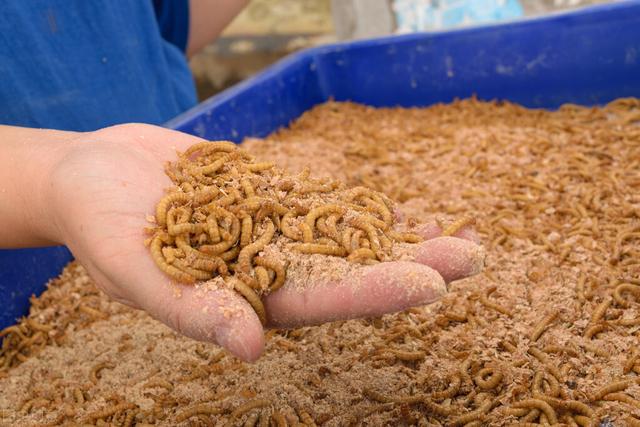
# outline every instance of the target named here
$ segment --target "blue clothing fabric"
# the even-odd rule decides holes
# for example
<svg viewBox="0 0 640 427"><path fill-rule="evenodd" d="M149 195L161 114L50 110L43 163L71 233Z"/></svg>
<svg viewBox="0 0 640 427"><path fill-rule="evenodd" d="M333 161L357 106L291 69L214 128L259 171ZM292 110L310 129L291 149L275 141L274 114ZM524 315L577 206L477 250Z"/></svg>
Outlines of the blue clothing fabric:
<svg viewBox="0 0 640 427"><path fill-rule="evenodd" d="M82 131L93 130L118 123L133 122L161 124L196 104L197 100L193 80L184 53L188 35L188 0L6 0L0 7L0 124Z"/></svg>

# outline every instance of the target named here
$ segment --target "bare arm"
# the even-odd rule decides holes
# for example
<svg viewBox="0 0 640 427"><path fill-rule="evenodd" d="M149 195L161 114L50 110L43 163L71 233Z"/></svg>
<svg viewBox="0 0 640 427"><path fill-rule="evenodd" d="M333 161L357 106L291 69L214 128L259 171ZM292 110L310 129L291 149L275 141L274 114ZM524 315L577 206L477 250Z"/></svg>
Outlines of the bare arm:
<svg viewBox="0 0 640 427"><path fill-rule="evenodd" d="M190 22L189 35L187 47L187 56L191 57L219 36L224 29L240 12L249 2L249 0L190 0Z"/></svg>

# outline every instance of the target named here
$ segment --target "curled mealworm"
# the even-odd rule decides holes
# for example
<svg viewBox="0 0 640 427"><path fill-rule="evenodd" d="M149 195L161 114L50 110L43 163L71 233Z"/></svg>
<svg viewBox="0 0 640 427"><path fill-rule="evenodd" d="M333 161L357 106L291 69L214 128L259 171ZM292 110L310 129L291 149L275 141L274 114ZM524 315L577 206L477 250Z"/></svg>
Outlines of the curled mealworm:
<svg viewBox="0 0 640 427"><path fill-rule="evenodd" d="M640 300L640 286L635 285L628 283L622 283L617 286L614 290L613 295L614 300L622 307L629 307L630 303L623 297L623 293L627 292L634 295Z"/></svg>
<svg viewBox="0 0 640 427"><path fill-rule="evenodd" d="M489 295L490 295L498 288L495 286L490 286L485 293L480 295L479 301L485 306L508 316L511 317L513 316L513 312L509 309L502 306L488 299Z"/></svg>
<svg viewBox="0 0 640 427"><path fill-rule="evenodd" d="M476 421L484 421L484 417L487 412L493 407L494 403L491 399L487 399L487 401L481 405L478 409L475 410L460 416L456 418L452 421L452 425L457 426L462 426L466 425L471 422Z"/></svg>
<svg viewBox="0 0 640 427"><path fill-rule="evenodd" d="M308 224L303 222L299 224L299 229L302 235L302 241L305 243L309 243L313 242L314 239L313 230Z"/></svg>
<svg viewBox="0 0 640 427"><path fill-rule="evenodd" d="M188 194L179 192L175 192L167 195L157 204L156 209L156 216L155 214L156 221L159 226L165 226L167 222L167 213L170 206L173 203L179 202L180 203L186 203L190 200L191 196Z"/></svg>
<svg viewBox="0 0 640 427"><path fill-rule="evenodd" d="M157 266L164 272L171 277L180 282L191 284L195 282L195 278L192 276L167 263L162 253L162 249L163 239L159 234L158 236L154 237L150 246L152 257Z"/></svg>
<svg viewBox="0 0 640 427"><path fill-rule="evenodd" d="M115 368L115 365L109 362L103 362L96 365L91 369L89 377L92 383L96 384L98 381L100 377L100 372L104 369L111 369Z"/></svg>
<svg viewBox="0 0 640 427"><path fill-rule="evenodd" d="M334 204L327 205L315 208L309 211L305 218L305 222L312 232L314 231L316 220L320 217L325 216L330 214L343 215L345 211L344 207Z"/></svg>
<svg viewBox="0 0 640 427"><path fill-rule="evenodd" d="M530 337L530 341L536 342L544 332L549 325L556 319L558 315L558 311L554 311L547 315L537 324L532 333Z"/></svg>
<svg viewBox="0 0 640 427"><path fill-rule="evenodd" d="M526 400L519 401L513 404L512 407L519 408L524 408L537 409L541 411L546 417L548 421L552 424L557 423L557 416L554 410L548 403L543 400L537 399L524 399Z"/></svg>
<svg viewBox="0 0 640 427"><path fill-rule="evenodd" d="M376 255L372 250L368 248L359 248L350 253L347 257L347 261L365 263L370 260L376 260Z"/></svg>
<svg viewBox="0 0 640 427"><path fill-rule="evenodd" d="M475 378L475 382L481 389L486 390L491 390L495 388L502 382L503 376L502 372L496 368L491 367L487 367L482 369L477 373Z"/></svg>
<svg viewBox="0 0 640 427"><path fill-rule="evenodd" d="M253 308L261 322L264 326L266 323L266 314L264 306L258 295L250 287L240 280L234 277L230 277L226 280L230 280L233 286L233 288L245 298Z"/></svg>
<svg viewBox="0 0 640 427"><path fill-rule="evenodd" d="M630 372L633 368L640 355L639 352L640 354L638 347L633 347L630 354L623 367L623 373L626 374Z"/></svg>
<svg viewBox="0 0 640 427"><path fill-rule="evenodd" d="M94 420L108 417L121 412L125 411L129 409L133 409L137 407L134 403L128 403L124 402L126 403L122 403L90 413L85 417L90 420Z"/></svg>
<svg viewBox="0 0 640 427"><path fill-rule="evenodd" d="M584 335L585 338L590 339L597 335L606 329L607 326L605 322L597 324L591 326L587 329L585 330Z"/></svg>
<svg viewBox="0 0 640 427"><path fill-rule="evenodd" d="M256 279L261 290L262 289L266 289L268 288L271 281L268 271L263 267L258 265L254 269Z"/></svg>
<svg viewBox="0 0 640 427"><path fill-rule="evenodd" d="M259 266L273 270L275 273L275 279L269 288L269 292L274 292L284 285L286 278L286 271L284 265L280 262L274 258L268 257L254 257L254 263Z"/></svg>
<svg viewBox="0 0 640 427"><path fill-rule="evenodd" d="M454 373L447 389L438 392L430 393L431 398L436 400L443 399L451 398L455 396L458 392L462 383L462 379L460 375Z"/></svg>
<svg viewBox="0 0 640 427"><path fill-rule="evenodd" d="M594 309L591 320L592 324L598 323L604 316L606 312L610 306L612 302L611 296L606 296L600 304Z"/></svg>
<svg viewBox="0 0 640 427"><path fill-rule="evenodd" d="M270 219L266 219L266 227L262 235L252 243L244 247L240 252L238 256L238 266L240 270L249 273L251 266L251 262L254 255L263 250L266 245L271 241L275 232L275 227L273 223Z"/></svg>

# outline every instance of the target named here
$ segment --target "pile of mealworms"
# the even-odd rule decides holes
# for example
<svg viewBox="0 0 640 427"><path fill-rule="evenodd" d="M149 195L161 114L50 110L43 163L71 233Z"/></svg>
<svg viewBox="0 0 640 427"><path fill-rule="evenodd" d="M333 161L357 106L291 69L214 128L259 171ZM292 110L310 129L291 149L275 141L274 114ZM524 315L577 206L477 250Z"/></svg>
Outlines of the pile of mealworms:
<svg viewBox="0 0 640 427"><path fill-rule="evenodd" d="M266 352L255 364L244 364L215 346L187 340L142 313L117 305L95 289L80 266L73 264L34 303L29 316L0 334L8 338L0 353L0 426L4 416L11 425L58 425L75 421L95 425L186 425L459 426L495 425L640 426L640 167L640 101L626 98L596 109L565 105L556 111L534 110L504 102L483 102L471 99L417 109L375 109L349 103L326 103L306 113L292 125L263 140L248 141L243 145L250 153L299 173L312 158L314 177L331 176L349 186L367 186L398 202L398 210L425 223L445 211L444 223L466 212L478 213L476 228L487 248L487 267L481 275L451 284L449 293L438 303L375 319L354 320L292 330L268 330Z"/></svg>
<svg viewBox="0 0 640 427"><path fill-rule="evenodd" d="M178 155L178 161L167 163L165 170L175 186L157 204L155 217L150 220L156 225L147 229L152 235L147 242L155 262L162 271L177 281L189 284L221 276L251 304L262 323L266 324L266 314L260 296L276 291L286 283L286 260L259 254L273 241L282 238L290 242L290 249L300 253L345 257L349 261L366 264L389 260L393 242L418 243L422 238L416 234L394 230L393 203L384 195L365 187L347 189L337 181L312 179L308 168L295 177L267 162L256 163L251 155L231 142L213 141L196 144Z"/></svg>

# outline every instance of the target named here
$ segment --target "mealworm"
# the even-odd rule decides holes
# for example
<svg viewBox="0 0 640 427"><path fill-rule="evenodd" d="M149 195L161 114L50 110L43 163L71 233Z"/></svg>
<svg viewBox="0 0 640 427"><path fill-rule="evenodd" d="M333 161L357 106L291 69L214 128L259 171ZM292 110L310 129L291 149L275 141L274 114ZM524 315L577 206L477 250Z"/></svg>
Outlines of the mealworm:
<svg viewBox="0 0 640 427"><path fill-rule="evenodd" d="M230 280L235 290L243 296L247 300L254 310L263 325L266 325L266 314L264 306L260 298L250 287L240 280L234 277L227 278Z"/></svg>
<svg viewBox="0 0 640 427"><path fill-rule="evenodd" d="M584 333L584 337L588 339L591 339L606 329L606 323L598 323L600 324L593 325L586 329Z"/></svg>
<svg viewBox="0 0 640 427"><path fill-rule="evenodd" d="M303 222L299 224L299 228L301 232L302 236L302 241L305 243L309 243L313 242L314 238L313 231L311 227L307 224Z"/></svg>
<svg viewBox="0 0 640 427"><path fill-rule="evenodd" d="M73 389L73 395L76 402L77 403L81 405L82 404L85 402L85 398L83 393L81 389L77 387Z"/></svg>
<svg viewBox="0 0 640 427"><path fill-rule="evenodd" d="M515 402L512 406L516 408L524 408L537 409L541 411L546 417L548 421L552 424L557 423L557 418L556 414L554 410L548 403L543 400L537 399L526 399L521 401Z"/></svg>
<svg viewBox="0 0 640 427"><path fill-rule="evenodd" d="M530 342L536 342L544 332L549 325L556 319L558 315L558 311L553 311L553 312L544 317L536 326L533 331L530 337Z"/></svg>
<svg viewBox="0 0 640 427"><path fill-rule="evenodd" d="M27 318L26 321L29 326L35 330L47 333L53 330L54 328L53 326L40 323L31 318Z"/></svg>
<svg viewBox="0 0 640 427"><path fill-rule="evenodd" d="M382 203L377 202L372 199L367 198L363 198L362 200L367 208L371 211L379 214L381 219L385 223L389 226L393 223L393 216L387 207L387 206Z"/></svg>
<svg viewBox="0 0 640 427"><path fill-rule="evenodd" d="M171 277L180 282L190 284L195 282L195 278L188 274L167 263L162 253L162 243L163 245L162 237L159 235L154 238L150 246L152 257L157 266L164 272Z"/></svg>
<svg viewBox="0 0 640 427"><path fill-rule="evenodd" d="M259 252L263 250L266 245L270 242L274 235L275 231L275 227L273 223L270 219L267 219L265 229L262 235L252 243L241 249L238 258L238 266L240 270L247 273L250 271L252 258Z"/></svg>
<svg viewBox="0 0 640 427"><path fill-rule="evenodd" d="M100 377L100 372L104 369L111 369L115 368L115 365L109 362L103 362L96 365L91 369L89 377L92 383L97 384L98 381Z"/></svg>
<svg viewBox="0 0 640 427"><path fill-rule="evenodd" d="M502 306L488 299L488 296L492 294L497 288L497 286L493 286L489 287L485 293L480 295L479 301L485 306L499 312L499 313L504 314L510 317L513 317L513 312L509 309Z"/></svg>
<svg viewBox="0 0 640 427"><path fill-rule="evenodd" d="M251 216L243 212L241 223L241 228L240 247L244 247L250 244L252 239L253 225L253 221Z"/></svg>
<svg viewBox="0 0 640 427"><path fill-rule="evenodd" d="M350 221L351 225L357 228L362 230L366 233L368 238L371 245L371 249L376 253L380 251L381 248L379 238L378 240L377 232L374 226L364 218L361 216Z"/></svg>
<svg viewBox="0 0 640 427"><path fill-rule="evenodd" d="M154 388L159 387L164 388L169 391L173 390L174 386L168 381L164 379L160 378L156 378L149 381L143 385L143 388Z"/></svg>
<svg viewBox="0 0 640 427"><path fill-rule="evenodd" d="M236 408L230 415L231 419L235 419L239 417L245 413L249 411L258 408L262 408L271 405L270 401L266 399L255 399L257 400L252 400L244 403Z"/></svg>
<svg viewBox="0 0 640 427"><path fill-rule="evenodd" d="M426 355L424 351L404 351L400 350L390 349L390 353L391 353L398 359L404 361L416 361L424 359Z"/></svg>
<svg viewBox="0 0 640 427"><path fill-rule="evenodd" d="M606 395L610 393L618 392L623 391L635 382L632 380L622 380L615 382L611 383L595 391L591 396L591 401L596 401L602 399Z"/></svg>
<svg viewBox="0 0 640 427"><path fill-rule="evenodd" d="M190 201L191 197L190 195L185 193L179 192L175 192L167 195L160 200L156 207L156 214L155 216L157 224L162 227L166 225L167 221L167 216L168 210L171 204L177 202L182 203L186 203Z"/></svg>
<svg viewBox="0 0 640 427"><path fill-rule="evenodd" d="M628 283L622 283L615 288L613 292L613 298L620 306L625 307L629 307L630 305L629 301L623 297L623 293L627 292L636 296L636 298L640 299L640 286L635 285Z"/></svg>
<svg viewBox="0 0 640 427"><path fill-rule="evenodd" d="M590 407L583 403L579 401L573 400L562 400L554 397L546 396L543 394L537 393L539 394L534 394L534 398L544 401L553 407L560 409L579 413L586 416L591 417L594 415L594 411Z"/></svg>
<svg viewBox="0 0 640 427"><path fill-rule="evenodd" d="M608 296L606 296L602 302L595 308L592 315L591 322L593 324L598 323L604 316L607 310L610 306L612 302L612 299Z"/></svg>
<svg viewBox="0 0 640 427"><path fill-rule="evenodd" d="M441 234L443 236L451 236L455 234L461 230L465 227L469 225L475 224L475 219L469 216L466 216L455 221L445 228L443 230Z"/></svg>
<svg viewBox="0 0 640 427"><path fill-rule="evenodd" d="M211 415L219 415L224 411L215 403L200 403L188 408L175 416L175 422L182 422L192 417L200 414Z"/></svg>
<svg viewBox="0 0 640 427"><path fill-rule="evenodd" d="M601 398L601 400L612 401L618 401L640 409L640 401L639 401L624 393L609 393Z"/></svg>
<svg viewBox="0 0 640 427"><path fill-rule="evenodd" d="M363 242L362 248L363 247L370 250L370 246L368 240L362 238L362 237L364 233L362 230L356 230L356 231L352 233L350 242L349 244L349 248L347 248L347 252L351 253L357 250L361 247L361 242ZM365 240L367 244L365 247L363 240Z"/></svg>
<svg viewBox="0 0 640 427"><path fill-rule="evenodd" d="M196 143L187 148L181 155L183 157L189 157L195 153L199 152L199 156L202 156L206 154L217 152L223 152L227 153L239 150L237 145L232 142L226 141L206 141L204 142Z"/></svg>
<svg viewBox="0 0 640 427"><path fill-rule="evenodd" d="M291 248L305 254L320 254L343 257L347 255L346 251L343 247L337 246L333 246L310 243L301 243L297 244L293 244Z"/></svg>
<svg viewBox="0 0 640 427"><path fill-rule="evenodd" d="M353 262L365 262L368 260L375 260L376 256L374 252L370 249L366 248L360 248L355 250L348 255L346 260Z"/></svg>
<svg viewBox="0 0 640 427"><path fill-rule="evenodd" d="M342 206L331 204L319 207L313 209L309 211L305 218L305 223L310 229L312 233L315 227L316 220L320 217L325 216L330 214L343 215L345 210Z"/></svg>
<svg viewBox="0 0 640 427"><path fill-rule="evenodd" d="M91 307L83 304L78 305L78 310L88 315L94 319L97 320L102 320L107 318L108 316L107 314Z"/></svg>
<svg viewBox="0 0 640 427"><path fill-rule="evenodd" d="M43 398L35 398L27 401L21 406L20 411L26 413L30 413L32 409L36 409L50 406L52 402L50 400Z"/></svg>
<svg viewBox="0 0 640 427"><path fill-rule="evenodd" d="M430 396L433 399L437 400L451 398L455 396L459 392L462 381L462 377L458 374L453 374L452 378L451 378L449 386L444 390L436 392L431 393Z"/></svg>
<svg viewBox="0 0 640 427"><path fill-rule="evenodd" d="M623 373L626 374L630 372L633 368L640 355L639 352L640 354L638 347L633 347L630 354L629 358L626 361L623 367Z"/></svg>
<svg viewBox="0 0 640 427"><path fill-rule="evenodd" d="M491 399L488 399L487 402L483 403L479 408L475 410L460 416L456 418L452 421L452 425L457 426L462 426L473 421L483 421L486 413L493 407L494 403Z"/></svg>
<svg viewBox="0 0 640 427"><path fill-rule="evenodd" d="M248 171L255 172L261 172L267 170L268 170L274 167L274 164L271 162L261 162L263 163L259 163L249 164L246 166Z"/></svg>
<svg viewBox="0 0 640 427"><path fill-rule="evenodd" d="M336 224L340 216L336 214L333 214L328 216L325 222L325 225L327 229L327 233L329 237L330 237L337 242L341 241L340 233L338 232Z"/></svg>
<svg viewBox="0 0 640 427"><path fill-rule="evenodd" d="M502 382L503 376L502 372L496 368L491 367L487 367L482 369L477 373L475 378L475 382L481 389L486 390L491 390L495 388Z"/></svg>
<svg viewBox="0 0 640 427"><path fill-rule="evenodd" d="M137 405L130 403L121 403L116 405L109 407L90 413L86 416L87 419L92 420L108 417L121 412L129 409L133 409L137 407Z"/></svg>
<svg viewBox="0 0 640 427"><path fill-rule="evenodd" d="M281 221L281 230L284 236L285 236L292 240L297 241L302 240L302 235L301 230L289 224L294 219L295 215L295 211L288 211L283 217Z"/></svg>
<svg viewBox="0 0 640 427"><path fill-rule="evenodd" d="M579 426L584 427L591 427L593 424L592 420L590 417L579 415L577 415L573 417L575 421Z"/></svg>
<svg viewBox="0 0 640 427"><path fill-rule="evenodd" d="M187 274L191 276L197 280L210 280L213 276L211 272L191 267L187 262L181 259L175 258L172 264L177 268Z"/></svg>
<svg viewBox="0 0 640 427"><path fill-rule="evenodd" d="M286 271L284 265L280 262L274 258L268 257L255 257L253 261L258 266L270 269L275 272L275 279L269 288L269 292L274 292L283 286L285 282L286 278Z"/></svg>
<svg viewBox="0 0 640 427"><path fill-rule="evenodd" d="M420 236L416 234L412 233L399 232L390 230L385 233L391 238L396 241L404 242L409 243L421 243L424 239Z"/></svg>
<svg viewBox="0 0 640 427"><path fill-rule="evenodd" d="M528 350L528 353L535 357L539 362L543 364L548 371L557 379L562 382L562 376L557 367L553 366L549 361L547 355L540 350L534 347L530 347Z"/></svg>
<svg viewBox="0 0 640 427"><path fill-rule="evenodd" d="M207 230L208 235L209 233L209 238L212 243L219 243L221 239L220 237L220 233L216 215L215 213L210 213L206 220Z"/></svg>

